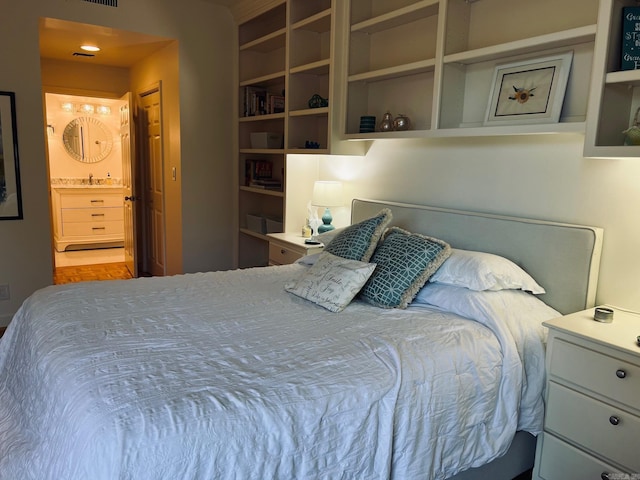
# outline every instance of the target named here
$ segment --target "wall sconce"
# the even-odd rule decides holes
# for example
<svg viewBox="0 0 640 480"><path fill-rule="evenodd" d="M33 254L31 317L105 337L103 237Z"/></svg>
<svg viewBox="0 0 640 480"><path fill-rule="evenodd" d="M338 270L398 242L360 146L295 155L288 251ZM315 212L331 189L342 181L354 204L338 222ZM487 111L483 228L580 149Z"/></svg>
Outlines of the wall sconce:
<svg viewBox="0 0 640 480"><path fill-rule="evenodd" d="M83 104L79 106L79 111L86 114L92 114L95 112L95 108L93 105L89 104Z"/></svg>
<svg viewBox="0 0 640 480"><path fill-rule="evenodd" d="M343 205L343 198L342 183L338 181L315 181L314 186L312 200L312 204L316 206L325 207L324 213L322 217L323 224L318 226L318 233L323 233L334 229L335 228L331 223L333 219L329 207L337 207Z"/></svg>
<svg viewBox="0 0 640 480"><path fill-rule="evenodd" d="M111 110L110 106L104 105L96 105L88 103L78 104L77 105L71 102L65 102L61 104L61 108L63 111L71 113L76 112L90 115L96 113L103 115L111 115Z"/></svg>

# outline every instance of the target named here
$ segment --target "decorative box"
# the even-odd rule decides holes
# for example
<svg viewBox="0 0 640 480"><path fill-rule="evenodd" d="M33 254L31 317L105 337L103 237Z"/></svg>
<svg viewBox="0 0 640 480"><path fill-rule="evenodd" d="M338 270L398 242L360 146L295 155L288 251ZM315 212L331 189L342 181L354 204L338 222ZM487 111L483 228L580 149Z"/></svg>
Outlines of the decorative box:
<svg viewBox="0 0 640 480"><path fill-rule="evenodd" d="M283 148L283 136L281 133L267 132L254 132L250 134L251 148L256 149L279 149Z"/></svg>

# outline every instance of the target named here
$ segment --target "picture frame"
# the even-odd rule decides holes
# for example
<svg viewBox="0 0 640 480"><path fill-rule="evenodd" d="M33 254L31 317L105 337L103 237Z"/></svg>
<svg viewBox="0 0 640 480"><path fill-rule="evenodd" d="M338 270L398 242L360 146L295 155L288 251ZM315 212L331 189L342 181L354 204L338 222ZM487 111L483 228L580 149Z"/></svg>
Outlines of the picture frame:
<svg viewBox="0 0 640 480"><path fill-rule="evenodd" d="M0 91L0 220L14 220L23 218L19 166L18 144L17 137L16 120L15 93Z"/></svg>
<svg viewBox="0 0 640 480"><path fill-rule="evenodd" d="M560 117L573 57L573 51L540 58L535 58L499 65L495 67L484 124L484 126L547 123L557 123Z"/></svg>

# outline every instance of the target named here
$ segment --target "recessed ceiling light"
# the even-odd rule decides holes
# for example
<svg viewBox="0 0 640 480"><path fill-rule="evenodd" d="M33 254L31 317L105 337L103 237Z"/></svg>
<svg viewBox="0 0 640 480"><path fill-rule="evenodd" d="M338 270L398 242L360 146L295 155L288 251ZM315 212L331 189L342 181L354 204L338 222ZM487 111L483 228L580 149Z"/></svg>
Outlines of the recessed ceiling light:
<svg viewBox="0 0 640 480"><path fill-rule="evenodd" d="M100 48L96 46L92 45L82 45L80 48L85 51L94 52L100 51Z"/></svg>

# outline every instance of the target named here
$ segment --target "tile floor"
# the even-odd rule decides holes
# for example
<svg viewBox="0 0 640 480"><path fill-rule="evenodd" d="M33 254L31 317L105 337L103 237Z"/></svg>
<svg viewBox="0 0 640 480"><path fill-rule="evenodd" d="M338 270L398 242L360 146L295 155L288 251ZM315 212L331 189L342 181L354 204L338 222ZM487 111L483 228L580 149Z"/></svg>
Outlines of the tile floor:
<svg viewBox="0 0 640 480"><path fill-rule="evenodd" d="M124 262L124 248L120 247L118 248L105 248L89 250L77 250L61 252L55 251L55 267L75 266L82 265L88 265L108 263Z"/></svg>

